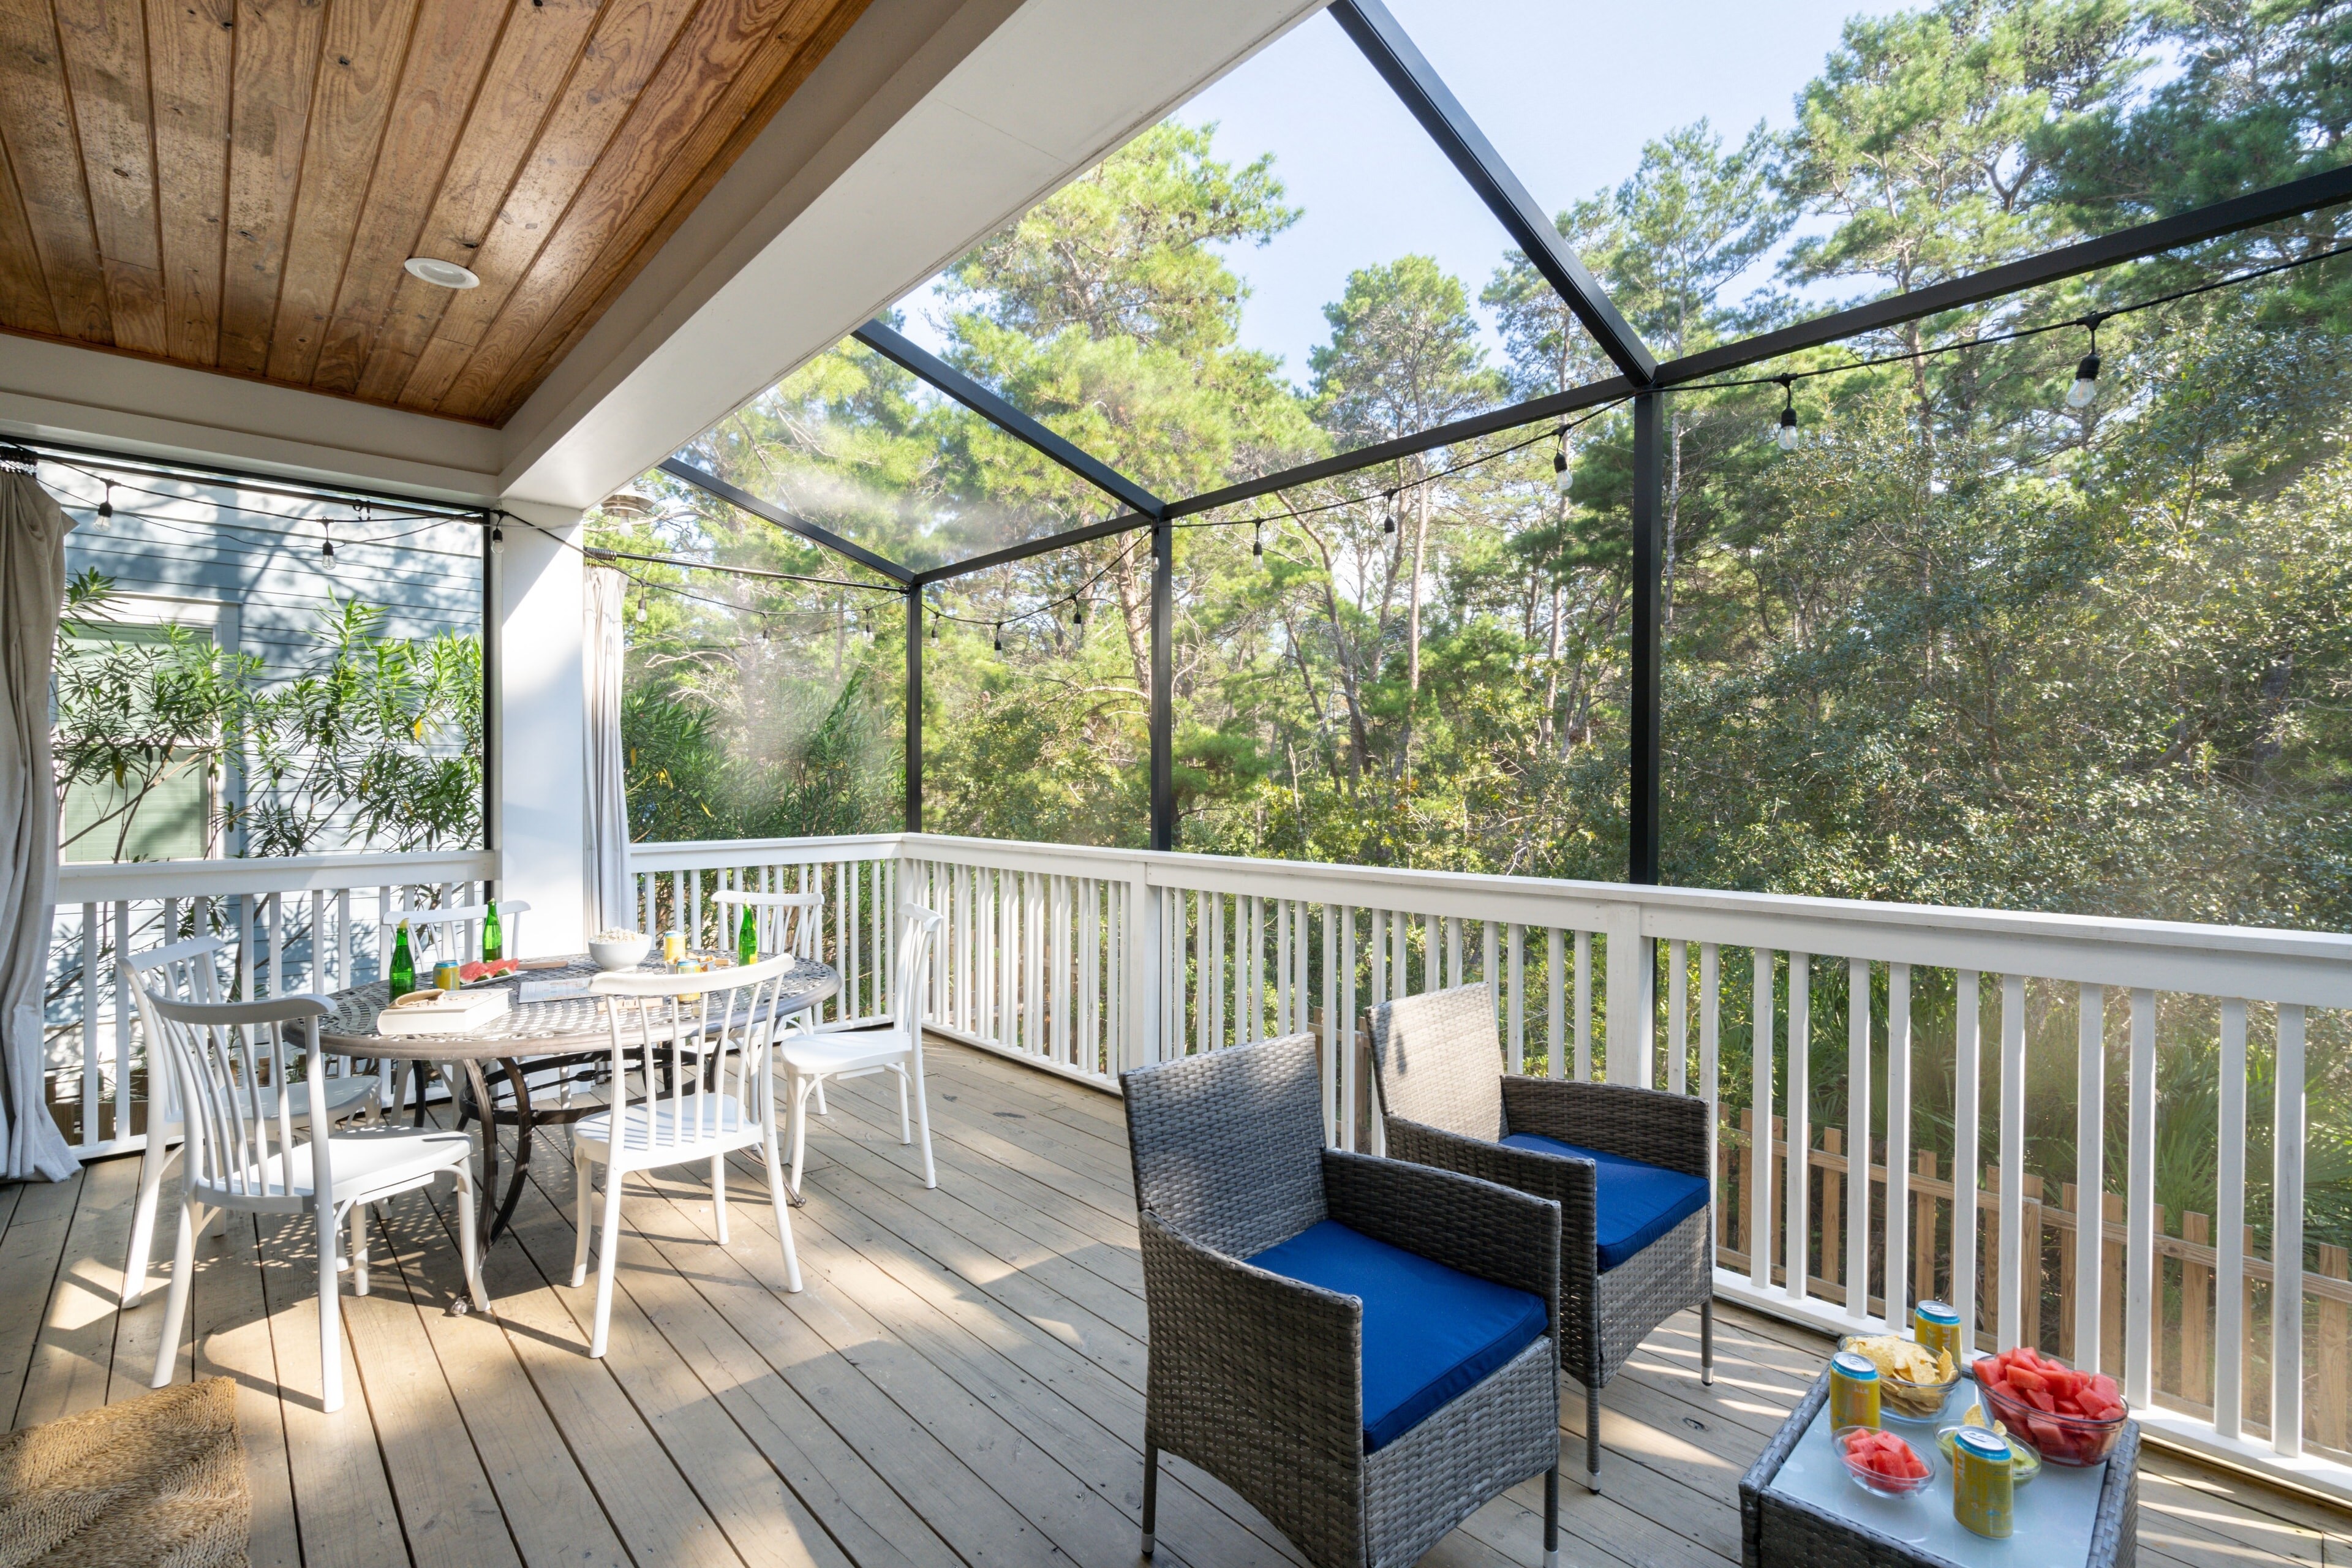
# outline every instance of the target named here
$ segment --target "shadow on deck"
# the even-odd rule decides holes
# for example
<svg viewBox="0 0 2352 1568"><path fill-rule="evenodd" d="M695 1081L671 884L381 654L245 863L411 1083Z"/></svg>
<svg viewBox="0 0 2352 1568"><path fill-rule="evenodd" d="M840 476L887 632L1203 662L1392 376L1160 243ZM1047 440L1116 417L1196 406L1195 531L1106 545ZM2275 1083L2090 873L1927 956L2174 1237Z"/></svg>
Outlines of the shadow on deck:
<svg viewBox="0 0 2352 1568"><path fill-rule="evenodd" d="M873 1079L840 1086L810 1138L810 1203L793 1216L807 1290L789 1297L755 1160L730 1180L731 1245L716 1244L709 1188L685 1170L631 1181L609 1359L584 1357L593 1289L570 1289L569 1161L557 1131L541 1150L512 1230L487 1257L494 1318L446 1316L458 1280L447 1211L411 1194L378 1217L372 1296L345 1299L351 1395L341 1413L320 1414L308 1227L243 1225L201 1245L182 1374L236 1377L254 1491L253 1563L555 1568L889 1564L976 1568L1067 1561L1096 1568L1137 1563L1146 1330L1128 1155L1117 1100L966 1047L939 1043L930 1056L940 1189L926 1193L898 1132L895 1096ZM1604 1395L1605 1496L1563 1484L1565 1561L1668 1566L1738 1562L1736 1480L1819 1367L1828 1342L1728 1308L1718 1314L1717 1385L1699 1386L1695 1315L1662 1328ZM0 1188L0 1389L18 1426L143 1393L162 1328L163 1289L129 1314L116 1308L139 1162L118 1157L58 1184ZM2160 1454L2142 1472L2140 1562L2159 1564L2352 1563L2352 1519ZM1225 1489L1174 1460L1162 1474L1160 1563L1198 1568L1297 1563L1287 1544ZM1433 1565L1539 1563L1540 1484L1532 1482L1475 1516L1425 1560ZM1580 1450L1582 1400L1567 1399L1566 1433Z"/></svg>

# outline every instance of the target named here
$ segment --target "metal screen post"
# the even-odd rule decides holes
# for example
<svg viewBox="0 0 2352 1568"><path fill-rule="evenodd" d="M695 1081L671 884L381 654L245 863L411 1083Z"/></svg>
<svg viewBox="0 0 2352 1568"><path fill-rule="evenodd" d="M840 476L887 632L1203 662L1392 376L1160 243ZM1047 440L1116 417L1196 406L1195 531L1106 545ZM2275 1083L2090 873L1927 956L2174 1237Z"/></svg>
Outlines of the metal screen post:
<svg viewBox="0 0 2352 1568"><path fill-rule="evenodd" d="M1152 526L1153 568L1150 605L1150 848L1162 851L1173 849L1175 810L1172 771L1172 735L1173 711L1171 627L1172 605L1172 526L1165 516L1155 520Z"/></svg>
<svg viewBox="0 0 2352 1568"><path fill-rule="evenodd" d="M1659 882L1661 691L1663 570L1663 394L1649 392L1635 396L1632 524L1631 738L1628 881L1652 886Z"/></svg>
<svg viewBox="0 0 2352 1568"><path fill-rule="evenodd" d="M905 687L904 795L905 830L912 834L923 831L922 779L922 595L911 586L906 593L906 673Z"/></svg>

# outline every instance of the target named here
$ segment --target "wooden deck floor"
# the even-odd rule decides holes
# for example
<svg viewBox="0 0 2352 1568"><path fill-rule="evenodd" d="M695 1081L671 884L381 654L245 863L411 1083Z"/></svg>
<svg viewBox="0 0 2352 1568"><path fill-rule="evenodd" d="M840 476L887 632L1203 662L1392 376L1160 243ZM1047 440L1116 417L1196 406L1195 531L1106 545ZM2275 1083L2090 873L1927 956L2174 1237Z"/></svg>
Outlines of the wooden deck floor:
<svg viewBox="0 0 2352 1568"><path fill-rule="evenodd" d="M731 1187L732 1245L716 1245L708 1187L681 1174L631 1186L609 1360L583 1355L593 1291L567 1287L572 1232L559 1205L570 1171L556 1144L544 1148L512 1233L487 1260L494 1318L446 1316L457 1270L445 1217L418 1195L390 1205L375 1230L374 1294L347 1300L350 1403L331 1417L318 1410L314 1275L299 1229L245 1224L201 1247L182 1373L237 1378L254 1491L253 1563L541 1568L804 1565L1133 1564L1137 1560L1145 1321L1127 1154L1116 1100L980 1053L943 1044L932 1058L940 1190L920 1189L883 1091L871 1080L845 1087L811 1139L811 1201L794 1218L807 1290L788 1296L754 1163ZM1717 1384L1699 1386L1694 1316L1662 1329L1604 1397L1605 1497L1563 1487L1567 1561L1663 1567L1738 1562L1736 1479L1821 1363L1823 1341L1732 1310L1719 1323ZM19 1426L143 1393L161 1328L162 1289L133 1313L116 1307L138 1162L96 1163L68 1183L0 1188L0 1396ZM2165 1457L2151 1456L2141 1482L2143 1563L2352 1565L2352 1518ZM1213 1481L1172 1463L1162 1489L1161 1563L1210 1568L1298 1561L1270 1527ZM1426 1561L1482 1568L1539 1562L1540 1485L1533 1482L1475 1516ZM1563 1405L1580 1448L1582 1400Z"/></svg>

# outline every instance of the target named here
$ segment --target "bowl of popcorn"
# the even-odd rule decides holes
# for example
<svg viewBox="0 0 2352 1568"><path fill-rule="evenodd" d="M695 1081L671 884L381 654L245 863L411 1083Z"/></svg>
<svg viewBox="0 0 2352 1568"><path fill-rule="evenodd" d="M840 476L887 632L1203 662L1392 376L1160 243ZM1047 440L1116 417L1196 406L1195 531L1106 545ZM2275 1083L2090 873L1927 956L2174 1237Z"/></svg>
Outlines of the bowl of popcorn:
<svg viewBox="0 0 2352 1568"><path fill-rule="evenodd" d="M634 969L642 963L650 948L652 939L644 932L614 928L598 931L590 940L589 950L592 960L601 971L610 972Z"/></svg>
<svg viewBox="0 0 2352 1568"><path fill-rule="evenodd" d="M1959 1381L1959 1371L1948 1351L1931 1353L1915 1342L1896 1335L1847 1337L1840 1347L1868 1358L1880 1373L1882 1414L1897 1419L1925 1422L1940 1418L1949 1395Z"/></svg>

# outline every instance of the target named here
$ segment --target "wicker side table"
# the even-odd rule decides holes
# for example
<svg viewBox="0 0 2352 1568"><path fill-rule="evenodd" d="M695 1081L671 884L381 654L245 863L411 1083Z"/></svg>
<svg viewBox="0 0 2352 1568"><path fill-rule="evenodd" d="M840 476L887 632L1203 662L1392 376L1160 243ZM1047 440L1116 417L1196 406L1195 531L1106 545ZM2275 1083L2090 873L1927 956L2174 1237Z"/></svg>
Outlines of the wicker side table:
<svg viewBox="0 0 2352 1568"><path fill-rule="evenodd" d="M1739 1483L1743 1562L1747 1568L1987 1568L2000 1563L2034 1564L2034 1568L2128 1568L2136 1563L2137 1424L2127 1423L2090 1500L2091 1478L2077 1471L2063 1479L2071 1488L2073 1538L2088 1542L2082 1556L2051 1556L2049 1542L2059 1531L2036 1528L2033 1512L2055 1512L2062 1491L2049 1485L2063 1473L2054 1466L2018 1494L2017 1533L2005 1542L1980 1540L1955 1528L1934 1531L1937 1544L1899 1539L1871 1522L1874 1501L1839 1470L1834 1489L1822 1487L1810 1449L1805 1459L1808 1484L1796 1483L1786 1471L1801 1443L1819 1444L1822 1455L1835 1465L1821 1416L1827 1402L1827 1367ZM1881 1511L1877 1517L1939 1526L1948 1521L1951 1507L1950 1468L1934 1450L1935 1425L1896 1424L1893 1428L1938 1465L1938 1481L1925 1496L1898 1507L1920 1512ZM1952 1401L1955 1411L1964 1410L1975 1385L1965 1382Z"/></svg>

